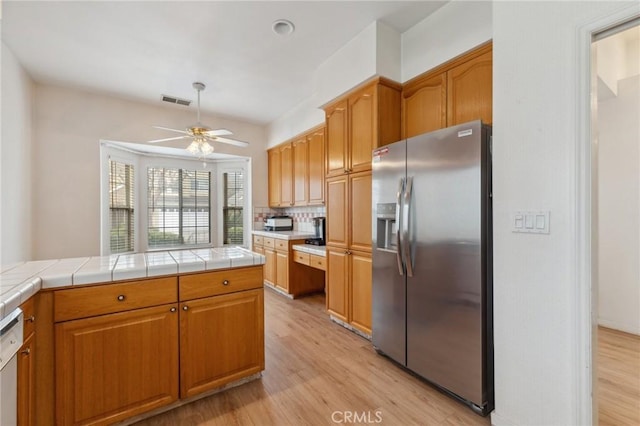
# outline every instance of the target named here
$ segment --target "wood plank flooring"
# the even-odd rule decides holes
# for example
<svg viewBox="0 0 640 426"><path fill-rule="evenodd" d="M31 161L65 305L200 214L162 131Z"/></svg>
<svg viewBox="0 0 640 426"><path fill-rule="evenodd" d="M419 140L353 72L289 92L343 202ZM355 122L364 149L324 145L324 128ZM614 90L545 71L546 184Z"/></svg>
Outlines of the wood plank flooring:
<svg viewBox="0 0 640 426"><path fill-rule="evenodd" d="M597 364L598 378L597 391L599 418L599 425L604 426L635 426L640 425L640 336L630 334L598 326L598 359Z"/></svg>
<svg viewBox="0 0 640 426"><path fill-rule="evenodd" d="M329 321L324 305L324 297L320 294L291 301L265 288L265 334L266 368L261 379L257 380L136 423L138 426L151 425L183 426L196 425L333 425L338 424L429 425L490 425L489 419L482 417L392 364L389 360L375 353L370 342Z"/></svg>

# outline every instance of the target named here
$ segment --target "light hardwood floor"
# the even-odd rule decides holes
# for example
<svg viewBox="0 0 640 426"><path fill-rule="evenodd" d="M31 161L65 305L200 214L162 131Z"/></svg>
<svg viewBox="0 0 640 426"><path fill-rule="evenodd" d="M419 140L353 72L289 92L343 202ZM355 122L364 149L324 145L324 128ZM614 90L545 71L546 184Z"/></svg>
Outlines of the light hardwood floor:
<svg viewBox="0 0 640 426"><path fill-rule="evenodd" d="M603 327L598 327L598 362L597 366L598 376L597 392L599 416L599 425L604 426L635 426L640 425L640 337Z"/></svg>
<svg viewBox="0 0 640 426"><path fill-rule="evenodd" d="M291 301L265 288L265 323L266 369L260 379L195 402L137 423L137 425L181 425L315 425L356 424L344 422L346 413L356 413L364 423L390 425L490 425L489 419L478 416L469 409L402 370L383 357L376 354L368 341L329 321L324 306L324 296L316 295ZM376 423L380 416L383 422Z"/></svg>

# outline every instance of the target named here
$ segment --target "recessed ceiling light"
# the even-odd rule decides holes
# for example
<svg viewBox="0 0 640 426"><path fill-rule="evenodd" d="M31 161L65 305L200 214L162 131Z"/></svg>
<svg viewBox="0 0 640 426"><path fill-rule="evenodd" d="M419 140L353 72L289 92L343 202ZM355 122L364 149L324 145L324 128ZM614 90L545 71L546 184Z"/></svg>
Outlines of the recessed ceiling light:
<svg viewBox="0 0 640 426"><path fill-rule="evenodd" d="M272 30L277 34L283 36L287 36L294 32L295 28L294 24L289 21L284 19L280 19L273 22L272 26Z"/></svg>

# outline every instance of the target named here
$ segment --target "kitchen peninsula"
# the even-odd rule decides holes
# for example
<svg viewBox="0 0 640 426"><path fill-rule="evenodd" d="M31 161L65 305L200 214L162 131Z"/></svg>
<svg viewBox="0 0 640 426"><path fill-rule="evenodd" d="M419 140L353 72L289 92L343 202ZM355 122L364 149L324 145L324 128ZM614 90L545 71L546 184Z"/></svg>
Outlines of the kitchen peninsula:
<svg viewBox="0 0 640 426"><path fill-rule="evenodd" d="M259 377L264 367L264 318L262 268L266 257L241 248L213 248L27 262L3 267L0 276L0 316L4 317L21 305L24 311L25 331L29 326L33 331L29 338L30 350L19 353L18 368L18 409L35 424L107 424L136 419L175 407L218 391Z"/></svg>

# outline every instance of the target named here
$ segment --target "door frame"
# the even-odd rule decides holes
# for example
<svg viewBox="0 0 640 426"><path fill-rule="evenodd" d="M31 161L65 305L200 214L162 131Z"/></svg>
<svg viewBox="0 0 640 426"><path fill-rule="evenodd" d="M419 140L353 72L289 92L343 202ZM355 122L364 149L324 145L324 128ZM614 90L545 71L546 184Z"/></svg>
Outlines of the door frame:
<svg viewBox="0 0 640 426"><path fill-rule="evenodd" d="M638 5L630 5L577 27L576 34L577 46L576 113L576 151L575 183L576 203L574 207L575 219L575 231L576 281L577 296L573 307L576 342L573 356L575 368L573 372L576 403L575 419L577 424L596 424L598 419L596 354L597 346L598 269L597 235L598 231L597 212L597 179L598 141L595 129L597 113L593 95L596 89L595 52L592 39L595 34L624 23L640 16Z"/></svg>

